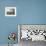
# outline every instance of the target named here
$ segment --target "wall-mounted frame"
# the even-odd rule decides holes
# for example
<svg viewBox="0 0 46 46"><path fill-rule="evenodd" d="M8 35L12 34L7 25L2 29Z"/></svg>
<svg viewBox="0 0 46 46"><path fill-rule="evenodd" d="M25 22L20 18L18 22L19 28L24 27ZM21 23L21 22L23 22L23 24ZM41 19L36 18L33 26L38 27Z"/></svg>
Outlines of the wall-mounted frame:
<svg viewBox="0 0 46 46"><path fill-rule="evenodd" d="M46 25L44 24L19 24L18 27L18 40L19 42L24 39L34 41L46 41ZM24 38L25 34L24 35L21 33L25 33L21 31L27 31L28 29L28 32L26 34L28 35L26 39L25 36ZM21 38L22 36L22 40Z"/></svg>
<svg viewBox="0 0 46 46"><path fill-rule="evenodd" d="M5 7L5 16L16 16L16 7Z"/></svg>

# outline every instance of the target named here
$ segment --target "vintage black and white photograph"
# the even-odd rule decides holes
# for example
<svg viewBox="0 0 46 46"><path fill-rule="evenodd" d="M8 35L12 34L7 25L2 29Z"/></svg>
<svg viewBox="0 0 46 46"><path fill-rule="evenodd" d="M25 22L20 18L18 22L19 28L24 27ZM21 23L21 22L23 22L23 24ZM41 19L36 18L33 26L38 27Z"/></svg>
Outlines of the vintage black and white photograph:
<svg viewBox="0 0 46 46"><path fill-rule="evenodd" d="M39 44L46 41L46 25L37 25L25 24L22 24L18 25L18 40L20 44L20 46L30 46L35 43L35 44L39 43Z"/></svg>
<svg viewBox="0 0 46 46"><path fill-rule="evenodd" d="M5 7L5 16L16 16L16 7Z"/></svg>

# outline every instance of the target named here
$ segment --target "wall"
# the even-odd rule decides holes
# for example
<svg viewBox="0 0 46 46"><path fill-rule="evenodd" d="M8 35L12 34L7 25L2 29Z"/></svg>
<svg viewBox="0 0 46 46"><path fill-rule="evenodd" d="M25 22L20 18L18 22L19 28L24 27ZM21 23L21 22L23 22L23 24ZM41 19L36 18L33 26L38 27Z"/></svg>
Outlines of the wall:
<svg viewBox="0 0 46 46"><path fill-rule="evenodd" d="M16 32L17 34L17 24L46 24L46 0L0 0L0 44L7 44L8 42L7 35L8 37L9 32ZM5 14L5 7L7 6L16 6L17 10L16 8L17 12L16 10L17 13L17 16L15 17L6 17ZM16 42L17 44L17 39Z"/></svg>

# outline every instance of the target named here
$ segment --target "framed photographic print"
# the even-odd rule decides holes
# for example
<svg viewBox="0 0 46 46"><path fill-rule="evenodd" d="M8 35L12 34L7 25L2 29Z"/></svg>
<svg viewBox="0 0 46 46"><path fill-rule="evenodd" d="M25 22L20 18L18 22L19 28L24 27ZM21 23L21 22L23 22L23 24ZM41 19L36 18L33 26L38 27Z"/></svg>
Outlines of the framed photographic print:
<svg viewBox="0 0 46 46"><path fill-rule="evenodd" d="M40 24L42 25L38 24L33 25L35 24L19 24L18 27L18 39L19 37L18 41L20 42L21 40L25 40L38 41L46 41L46 25L42 24L44 25Z"/></svg>
<svg viewBox="0 0 46 46"><path fill-rule="evenodd" d="M5 16L16 16L16 7L5 7Z"/></svg>

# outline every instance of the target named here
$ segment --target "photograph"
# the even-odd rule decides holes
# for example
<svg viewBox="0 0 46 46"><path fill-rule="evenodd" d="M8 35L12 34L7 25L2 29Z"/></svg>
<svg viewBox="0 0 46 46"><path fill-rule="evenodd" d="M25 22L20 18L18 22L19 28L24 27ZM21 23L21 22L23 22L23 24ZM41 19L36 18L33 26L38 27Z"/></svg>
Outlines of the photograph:
<svg viewBox="0 0 46 46"><path fill-rule="evenodd" d="M5 7L5 16L16 16L16 7Z"/></svg>
<svg viewBox="0 0 46 46"><path fill-rule="evenodd" d="M20 46L23 45L23 46L27 44L26 43L30 45L31 45L32 42L45 42L46 40L46 25L42 25L34 24L19 24L18 27L18 37L20 44Z"/></svg>

